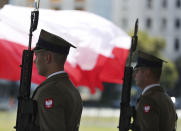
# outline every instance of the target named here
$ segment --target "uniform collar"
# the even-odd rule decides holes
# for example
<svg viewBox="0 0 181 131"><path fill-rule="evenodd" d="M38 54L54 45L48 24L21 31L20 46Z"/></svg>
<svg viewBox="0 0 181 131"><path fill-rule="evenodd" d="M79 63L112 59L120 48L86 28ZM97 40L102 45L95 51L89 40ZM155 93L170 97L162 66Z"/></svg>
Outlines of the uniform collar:
<svg viewBox="0 0 181 131"><path fill-rule="evenodd" d="M65 73L64 69L63 71L53 72L55 73L50 74L47 78L47 79L55 75Z"/></svg>
<svg viewBox="0 0 181 131"><path fill-rule="evenodd" d="M153 87L158 86L160 86L160 84L152 84L147 86L146 86L142 92L142 95L148 90Z"/></svg>

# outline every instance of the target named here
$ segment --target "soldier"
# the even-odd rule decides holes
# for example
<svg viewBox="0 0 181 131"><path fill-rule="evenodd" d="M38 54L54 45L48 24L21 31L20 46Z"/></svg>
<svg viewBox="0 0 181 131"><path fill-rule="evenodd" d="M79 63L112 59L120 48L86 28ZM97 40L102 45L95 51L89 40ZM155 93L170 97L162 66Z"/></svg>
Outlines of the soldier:
<svg viewBox="0 0 181 131"><path fill-rule="evenodd" d="M137 64L134 69L134 73L133 76L137 85L142 89L142 93L136 105L136 115L135 124L137 129L138 127L138 131L175 131L177 117L174 105L171 99L166 93L164 89L160 86L160 78L162 70L162 65L164 61L158 58L140 51L138 53Z"/></svg>
<svg viewBox="0 0 181 131"><path fill-rule="evenodd" d="M71 44L58 36L50 33L42 29L38 41L34 50L36 58L35 58L34 62L36 65L39 74L46 77L47 79L39 85L33 94L32 98L37 101L37 105L38 111L36 115L35 120L36 126L40 127L40 131L78 131L83 106L82 105L82 101L79 93L70 80L68 74L64 70L64 66L70 47L77 48Z"/></svg>

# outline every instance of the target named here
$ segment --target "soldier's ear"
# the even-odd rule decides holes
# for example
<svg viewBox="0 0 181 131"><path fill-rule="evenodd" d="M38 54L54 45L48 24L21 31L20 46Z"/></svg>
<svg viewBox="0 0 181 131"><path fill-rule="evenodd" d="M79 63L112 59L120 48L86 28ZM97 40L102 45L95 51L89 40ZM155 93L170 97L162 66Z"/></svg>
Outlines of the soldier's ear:
<svg viewBox="0 0 181 131"><path fill-rule="evenodd" d="M145 71L146 75L148 76L152 75L152 73L150 69L151 68L146 68Z"/></svg>
<svg viewBox="0 0 181 131"><path fill-rule="evenodd" d="M49 52L47 52L45 58L46 63L49 64L52 62L52 57L53 57L51 53Z"/></svg>

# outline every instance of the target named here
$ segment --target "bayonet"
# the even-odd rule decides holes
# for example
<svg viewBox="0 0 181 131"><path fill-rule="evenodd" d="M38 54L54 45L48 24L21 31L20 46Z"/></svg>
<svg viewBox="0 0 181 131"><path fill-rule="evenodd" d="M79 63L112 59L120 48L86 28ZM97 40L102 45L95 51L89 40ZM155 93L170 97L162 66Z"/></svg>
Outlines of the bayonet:
<svg viewBox="0 0 181 131"><path fill-rule="evenodd" d="M137 45L137 41L138 37L137 38L138 28L138 17L135 23L134 34L132 37L131 46L129 55L129 59L128 66L131 66L132 58L132 54L136 49Z"/></svg>

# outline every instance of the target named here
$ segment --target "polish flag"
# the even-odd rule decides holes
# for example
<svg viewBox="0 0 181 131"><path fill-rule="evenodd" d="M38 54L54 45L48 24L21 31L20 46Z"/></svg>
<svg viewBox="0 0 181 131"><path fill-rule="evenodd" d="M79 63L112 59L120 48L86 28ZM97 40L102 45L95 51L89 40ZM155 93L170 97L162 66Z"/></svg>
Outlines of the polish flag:
<svg viewBox="0 0 181 131"><path fill-rule="evenodd" d="M96 15L89 12L81 11L70 10L56 11L44 9L39 9L39 22L37 30L33 32L32 47L36 46L41 29L44 29L61 37L65 39L70 42L78 48L75 49L71 48L67 61L65 65L65 71L69 73L70 78L76 86L84 86L89 87L91 92L94 93L96 88L103 90L102 82L117 83L122 83L124 72L125 63L128 56L129 50L131 43L131 39L125 32L115 25L109 21L101 17ZM15 81L20 81L20 67L22 59L22 51L27 48L28 44L30 23L30 14L33 9L29 8L6 5L0 11L0 79L5 79ZM44 78L38 74L35 65L33 65L32 82L38 84L42 82L46 78Z"/></svg>

